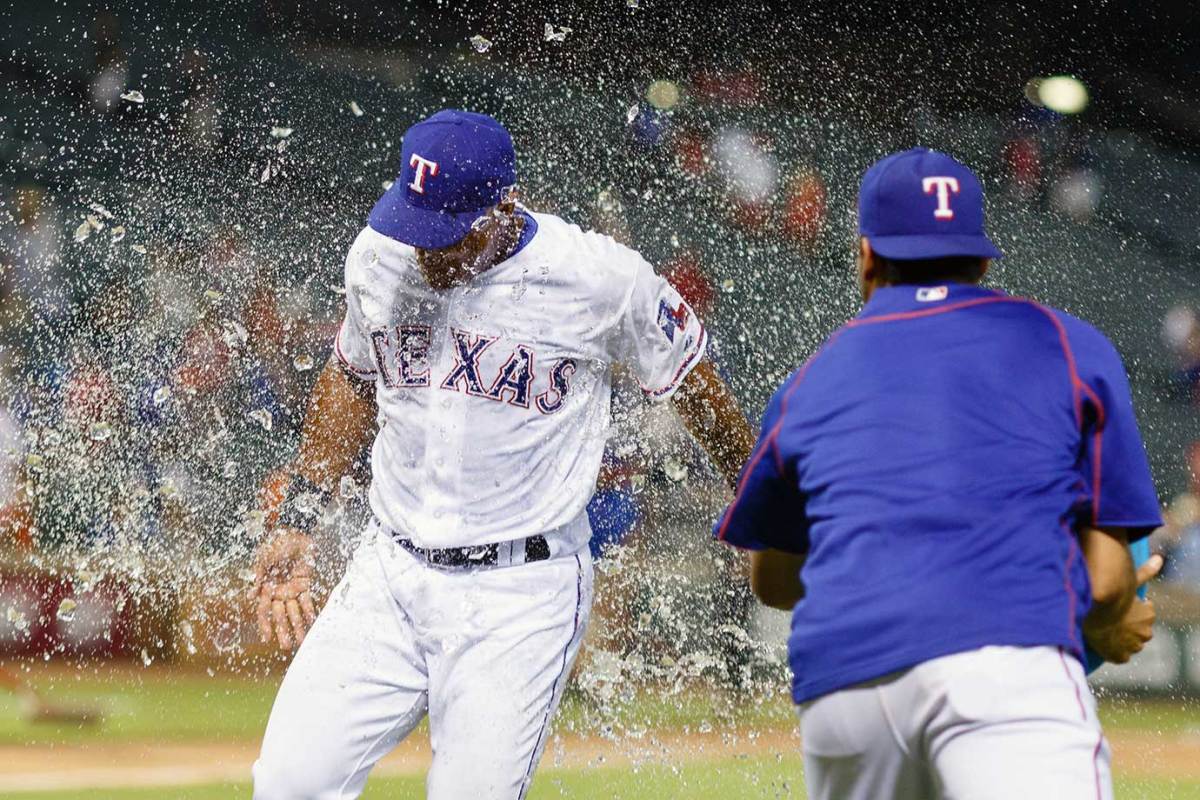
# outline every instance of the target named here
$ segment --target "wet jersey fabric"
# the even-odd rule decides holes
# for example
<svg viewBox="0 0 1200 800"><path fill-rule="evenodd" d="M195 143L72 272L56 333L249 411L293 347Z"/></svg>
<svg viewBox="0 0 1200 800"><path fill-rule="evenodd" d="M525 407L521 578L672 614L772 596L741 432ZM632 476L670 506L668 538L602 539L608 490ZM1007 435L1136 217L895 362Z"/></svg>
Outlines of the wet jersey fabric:
<svg viewBox="0 0 1200 800"><path fill-rule="evenodd" d="M758 445L742 476L737 496L714 528L718 538L747 549L773 548L808 555L801 574L807 593L793 611L789 651L797 703L945 655L988 646L1059 646L1082 659L1080 621L1090 606L1089 580L1074 531L1081 524L1129 527L1135 540L1162 523L1121 360L1110 342L1088 323L1029 301L973 285L887 287L876 291L860 315L831 336L817 353L780 388L767 407Z"/></svg>
<svg viewBox="0 0 1200 800"><path fill-rule="evenodd" d="M639 254L604 235L583 231L552 215L528 214L524 244L517 252L466 284L444 292L431 289L420 274L414 249L367 226L358 236L347 256L345 278L347 312L335 342L335 353L352 373L375 382L379 428L372 450L371 509L384 524L425 548L466 547L547 533L554 551L571 553L586 545L589 537L585 507L593 491L609 427L611 366L624 363L652 400L669 398L705 352L707 337L701 322L678 294Z"/></svg>

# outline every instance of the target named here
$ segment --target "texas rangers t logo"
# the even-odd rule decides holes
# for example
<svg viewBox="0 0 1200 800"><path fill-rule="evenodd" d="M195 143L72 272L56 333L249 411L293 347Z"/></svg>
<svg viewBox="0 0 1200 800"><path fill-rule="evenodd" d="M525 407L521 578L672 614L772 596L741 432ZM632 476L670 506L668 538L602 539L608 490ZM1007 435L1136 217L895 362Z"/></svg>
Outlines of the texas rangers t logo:
<svg viewBox="0 0 1200 800"><path fill-rule="evenodd" d="M412 182L409 184L409 188L418 193L425 193L424 184L427 177L435 177L439 172L439 167L438 163L424 158L416 153L413 153L410 160L410 165L416 169Z"/></svg>
<svg viewBox="0 0 1200 800"><path fill-rule="evenodd" d="M961 190L957 178L950 176L932 176L923 178L922 187L925 194L931 194L936 190L938 205L934 212L934 218L948 220L954 218L954 213L950 206L950 192L957 193Z"/></svg>
<svg viewBox="0 0 1200 800"><path fill-rule="evenodd" d="M688 307L682 302L674 309L670 307L665 299L660 300L657 322L669 342L674 342L674 335L677 328L686 328L688 320Z"/></svg>

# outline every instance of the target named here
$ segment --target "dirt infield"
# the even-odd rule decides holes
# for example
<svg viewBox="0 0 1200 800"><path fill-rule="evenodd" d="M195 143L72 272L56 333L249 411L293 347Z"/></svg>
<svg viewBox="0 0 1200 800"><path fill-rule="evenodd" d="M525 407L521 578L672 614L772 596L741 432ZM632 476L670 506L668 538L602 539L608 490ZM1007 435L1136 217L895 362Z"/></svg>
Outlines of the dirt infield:
<svg viewBox="0 0 1200 800"><path fill-rule="evenodd" d="M257 742L222 744L169 744L135 743L115 745L0 747L0 794L19 791L62 790L192 785L247 780L257 751ZM651 763L680 763L732 756L759 756L798 752L799 741L794 730L706 734L648 733L639 738L615 741L597 737L553 736L543 762L544 767L618 766ZM1118 731L1111 737L1115 772L1127 777L1200 779L1200 733L1165 736L1144 732ZM375 773L389 775L421 773L429 763L429 742L425 736L413 736L382 761Z"/></svg>

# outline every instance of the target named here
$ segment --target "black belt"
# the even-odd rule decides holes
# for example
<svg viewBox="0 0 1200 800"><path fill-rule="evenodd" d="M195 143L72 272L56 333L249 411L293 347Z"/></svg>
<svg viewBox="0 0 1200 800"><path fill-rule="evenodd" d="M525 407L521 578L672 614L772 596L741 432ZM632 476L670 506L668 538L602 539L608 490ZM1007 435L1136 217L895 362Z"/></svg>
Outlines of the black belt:
<svg viewBox="0 0 1200 800"><path fill-rule="evenodd" d="M520 540L457 548L422 548L415 545L412 541L385 527L397 543L409 552L433 566L454 567L494 566L500 561L499 555L502 545L506 548L511 545L513 553L524 552L524 562L513 560L507 563L529 563L550 559L550 548L547 539L540 534Z"/></svg>

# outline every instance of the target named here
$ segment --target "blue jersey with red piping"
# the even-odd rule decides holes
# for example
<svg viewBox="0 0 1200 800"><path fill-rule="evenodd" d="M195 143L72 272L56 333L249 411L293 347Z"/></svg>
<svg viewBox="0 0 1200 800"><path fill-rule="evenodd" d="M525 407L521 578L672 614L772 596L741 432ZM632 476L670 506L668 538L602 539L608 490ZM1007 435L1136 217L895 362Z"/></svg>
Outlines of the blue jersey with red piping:
<svg viewBox="0 0 1200 800"><path fill-rule="evenodd" d="M773 548L807 555L801 575L807 593L793 611L789 651L796 703L944 655L992 645L1060 646L1082 659L1080 621L1091 603L1087 573L1074 532L1081 524L1128 527L1136 540L1162 522L1121 359L1109 341L1093 327L1055 309L974 285L943 286L893 286L877 290L860 315L832 335L817 353L780 388L767 407L758 444L741 477L737 496L715 527L718 538L747 549Z"/></svg>

